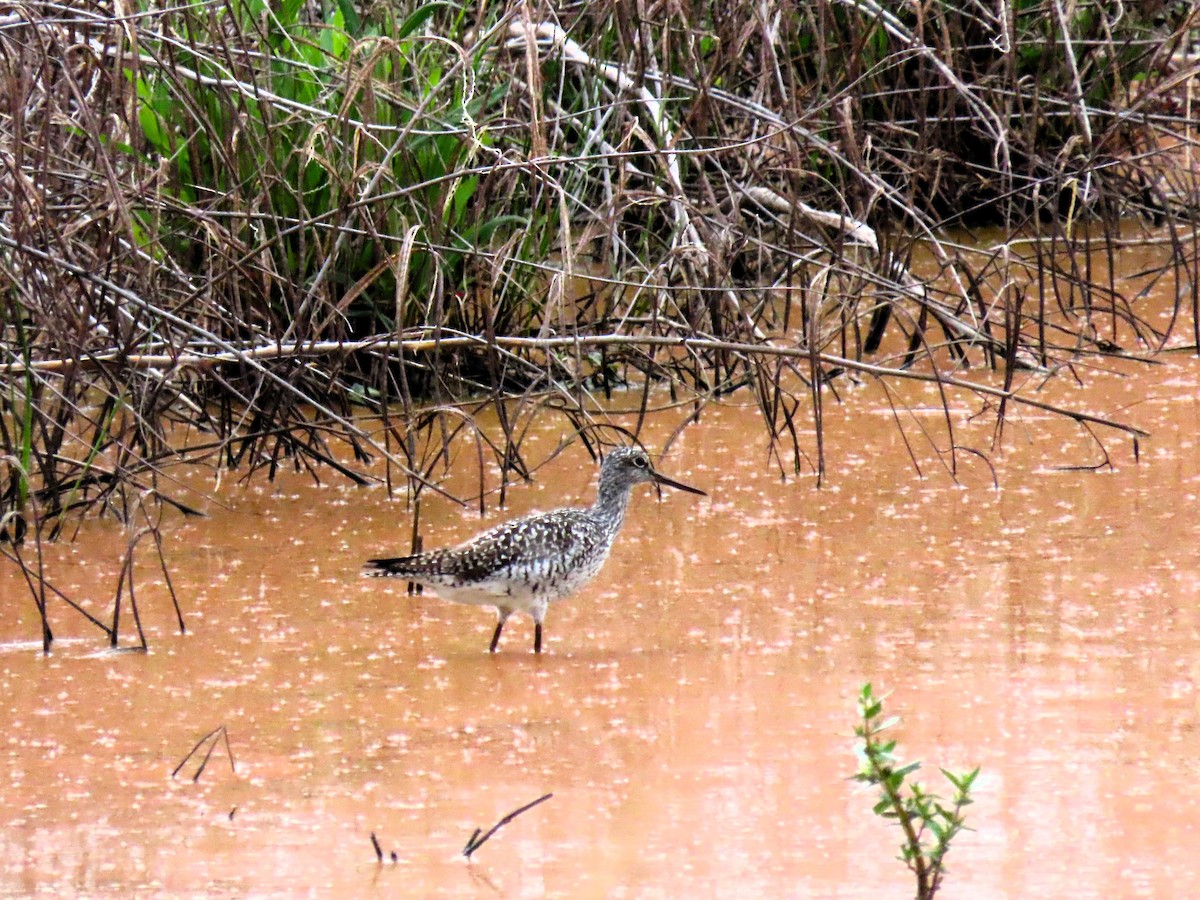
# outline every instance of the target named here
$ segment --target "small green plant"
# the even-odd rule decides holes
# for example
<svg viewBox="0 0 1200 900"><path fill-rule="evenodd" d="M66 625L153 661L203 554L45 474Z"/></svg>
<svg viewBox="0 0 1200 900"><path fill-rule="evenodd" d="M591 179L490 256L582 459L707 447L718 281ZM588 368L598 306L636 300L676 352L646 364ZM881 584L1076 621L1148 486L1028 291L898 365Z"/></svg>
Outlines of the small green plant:
<svg viewBox="0 0 1200 900"><path fill-rule="evenodd" d="M978 767L968 773L956 774L942 768L941 772L954 788L954 795L949 806L944 805L938 795L925 791L918 782L907 778L920 767L921 762L900 763L895 754L896 740L883 740L883 733L899 721L897 717L883 718L883 699L875 697L871 683L862 686L857 702L861 724L854 729L858 741L855 748L860 766L853 779L879 788L880 798L872 810L877 816L897 822L903 833L900 857L917 879L917 900L933 898L940 887L945 873L945 859L952 841L965 826L964 808L973 802L970 796L972 786L980 771Z"/></svg>

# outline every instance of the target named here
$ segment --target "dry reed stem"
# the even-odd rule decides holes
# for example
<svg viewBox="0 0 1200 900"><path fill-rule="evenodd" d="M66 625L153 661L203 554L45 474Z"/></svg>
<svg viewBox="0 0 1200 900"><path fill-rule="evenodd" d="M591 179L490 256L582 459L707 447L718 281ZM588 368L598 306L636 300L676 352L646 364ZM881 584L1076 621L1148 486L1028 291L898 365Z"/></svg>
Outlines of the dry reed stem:
<svg viewBox="0 0 1200 900"><path fill-rule="evenodd" d="M1191 224L1200 205L1200 176L1185 164L1195 145L1190 93L1200 67L1182 51L1200 13L1144 23L1133 9L1059 2L1018 9L954 2L892 7L869 0L691 6L659 19L622 4L361 10L357 25L339 8L254 19L232 0L113 16L104 7L18 2L0 16L0 452L22 462L0 485L0 509L53 534L89 513L111 510L137 531L145 504L190 510L164 469L182 462L273 474L283 466L365 480L359 464L384 458L388 486L433 491L459 440L471 440L480 474L489 459L501 468L500 492L532 468L522 441L545 416L562 417L592 450L604 440L614 389L632 389L635 439L665 388L682 416L675 435L707 405L746 387L761 413L766 456L784 473L826 469L823 430L842 376L936 383L945 410L937 435L917 425L921 442L949 439L948 475L958 472L951 404L976 397L1001 423L1014 402L1139 437L1136 425L1040 404L1021 383L1023 373L1073 372L1090 360L1158 351L1183 329L1200 345L1200 240ZM1162 256L1135 277L1119 277L1116 258L1131 233ZM946 228L985 219L1003 233L968 246ZM1164 327L1146 298L1156 290L1176 301ZM366 431L360 411L383 415L383 436ZM495 435L473 421L485 407L499 418ZM967 378L968 363L1002 371Z"/></svg>

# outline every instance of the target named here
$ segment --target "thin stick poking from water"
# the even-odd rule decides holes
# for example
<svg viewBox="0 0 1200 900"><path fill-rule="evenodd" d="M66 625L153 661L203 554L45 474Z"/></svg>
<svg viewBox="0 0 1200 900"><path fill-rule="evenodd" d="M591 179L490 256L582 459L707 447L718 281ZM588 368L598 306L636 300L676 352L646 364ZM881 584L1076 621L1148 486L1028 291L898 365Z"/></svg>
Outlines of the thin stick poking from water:
<svg viewBox="0 0 1200 900"><path fill-rule="evenodd" d="M384 863L384 854L380 844L374 832L370 832L370 838L379 863Z"/></svg>
<svg viewBox="0 0 1200 900"><path fill-rule="evenodd" d="M181 770L203 745L209 743L208 748L200 765L192 779L194 783L198 781L209 761L213 752L223 737L232 772L236 772L235 763L229 740L226 726L221 724L203 736L195 745L171 773L171 777L175 778Z"/></svg>
<svg viewBox="0 0 1200 900"><path fill-rule="evenodd" d="M414 508L413 531L411 549L411 554L415 556L420 554L423 550L423 536L419 534L420 506L420 498L418 497L414 502ZM416 582L407 582L407 592L408 596L416 596L423 594L423 586Z"/></svg>
<svg viewBox="0 0 1200 900"><path fill-rule="evenodd" d="M551 798L554 794L548 793L517 809L503 817L498 823L480 837L481 829L476 829L464 848L463 855L470 859L473 853L489 839L502 827L510 822L520 815Z"/></svg>
<svg viewBox="0 0 1200 900"><path fill-rule="evenodd" d="M33 598L41 620L43 645L43 654L48 656L53 638L53 634L48 623L44 579L38 577L35 584L34 577L19 551L19 542L13 539L11 555L5 550L5 556L16 561L20 569ZM41 569L42 559L40 537L37 544L39 570ZM5 521L11 517L15 518L14 514L10 513L5 516Z"/></svg>
<svg viewBox="0 0 1200 900"><path fill-rule="evenodd" d="M177 596L169 572L165 559L161 531L156 523L151 528L151 535L154 540L157 554L166 587L171 597L181 634L186 634L186 627Z"/></svg>
<svg viewBox="0 0 1200 900"><path fill-rule="evenodd" d="M130 605L139 639L141 651L146 652L148 647L136 601L134 582L134 549L146 532L144 529L131 538L123 574L127 580Z"/></svg>
<svg viewBox="0 0 1200 900"><path fill-rule="evenodd" d="M26 564L14 546L13 552L0 545L0 556L5 557L20 567L35 598L35 603L41 608L39 588L45 588L108 635L110 631L108 626L89 613L46 578L43 574L38 576L40 580L37 586L33 584L32 577ZM49 636L53 641L53 634Z"/></svg>

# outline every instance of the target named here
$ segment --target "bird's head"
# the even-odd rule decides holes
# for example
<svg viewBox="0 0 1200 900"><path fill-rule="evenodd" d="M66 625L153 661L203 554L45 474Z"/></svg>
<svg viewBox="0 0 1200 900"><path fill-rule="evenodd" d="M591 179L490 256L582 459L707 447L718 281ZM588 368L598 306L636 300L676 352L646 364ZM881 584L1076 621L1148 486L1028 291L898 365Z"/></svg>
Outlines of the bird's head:
<svg viewBox="0 0 1200 900"><path fill-rule="evenodd" d="M641 483L653 483L700 495L707 496L704 491L666 477L655 470L646 451L637 447L620 447L613 450L605 457L602 465L600 478L602 491L606 485L622 490Z"/></svg>

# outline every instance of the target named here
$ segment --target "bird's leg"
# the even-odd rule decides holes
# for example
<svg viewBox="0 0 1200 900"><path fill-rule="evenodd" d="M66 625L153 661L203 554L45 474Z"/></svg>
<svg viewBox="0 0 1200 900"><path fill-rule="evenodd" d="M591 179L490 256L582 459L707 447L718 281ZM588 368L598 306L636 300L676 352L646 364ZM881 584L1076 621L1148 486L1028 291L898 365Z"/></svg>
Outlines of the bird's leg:
<svg viewBox="0 0 1200 900"><path fill-rule="evenodd" d="M531 616L535 624L534 654L541 654L542 649L543 623L544 617L547 611L548 603L545 599L541 600L529 610Z"/></svg>
<svg viewBox="0 0 1200 900"><path fill-rule="evenodd" d="M495 653L499 642L503 627L507 619L511 614L513 610L505 608L497 607L498 621L489 648L489 653Z"/></svg>

